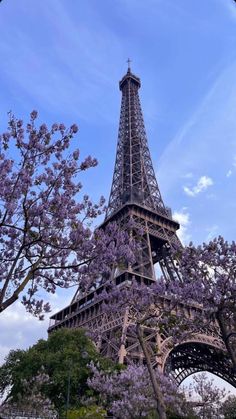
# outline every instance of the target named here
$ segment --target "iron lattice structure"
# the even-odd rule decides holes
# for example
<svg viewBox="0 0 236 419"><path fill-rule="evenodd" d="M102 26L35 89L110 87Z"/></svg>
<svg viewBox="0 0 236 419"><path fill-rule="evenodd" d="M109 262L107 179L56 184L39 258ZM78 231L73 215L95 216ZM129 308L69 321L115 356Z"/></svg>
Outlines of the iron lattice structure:
<svg viewBox="0 0 236 419"><path fill-rule="evenodd" d="M164 205L155 175L147 142L147 140L138 91L141 85L139 78L133 75L128 68L128 74L124 76L119 85L122 92L122 98L118 140L116 159L112 185L107 213L107 217L111 216L125 204L134 202L168 217L168 212Z"/></svg>
<svg viewBox="0 0 236 419"><path fill-rule="evenodd" d="M172 218L171 210L164 205L155 175L148 145L138 91L141 85L140 79L128 69L127 74L123 77L119 84L122 96L117 151L113 178L109 202L104 222L101 228L105 227L108 222L115 221L132 234L133 238L139 241L136 253L136 261L133 265L114 272L112 279L118 287L134 280L149 285L155 281L155 264L159 265L163 275L167 279L176 279L178 272L175 262L170 255L169 248L181 245L176 233L179 228L179 223ZM102 354L122 363L132 361L143 361L143 354L139 344L133 327L139 314L130 308L107 314L102 310L102 298L98 299L106 284L83 295L78 291L75 295L70 305L51 317L49 332L61 327L67 327L72 328L83 327L95 332L98 337L97 348ZM189 334L188 339L176 347L173 343L170 330L164 330L160 333L157 322L157 326L145 327L145 341L151 355L152 363L160 369L169 373L180 383L183 379L194 372L205 370L211 371L236 387L236 378L232 370L231 364L226 354L225 346L219 335L216 325L204 326L202 332ZM196 311L197 307L188 307L183 304L175 308L185 316L192 317ZM171 303L167 299L160 299L159 311Z"/></svg>

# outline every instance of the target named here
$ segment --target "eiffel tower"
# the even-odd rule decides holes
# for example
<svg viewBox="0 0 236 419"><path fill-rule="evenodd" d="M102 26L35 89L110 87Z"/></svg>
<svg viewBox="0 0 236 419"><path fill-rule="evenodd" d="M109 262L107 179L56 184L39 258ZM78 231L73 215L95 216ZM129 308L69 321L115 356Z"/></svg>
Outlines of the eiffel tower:
<svg viewBox="0 0 236 419"><path fill-rule="evenodd" d="M138 91L141 86L140 78L133 74L128 59L128 70L119 84L122 96L117 151L113 178L109 201L105 218L101 228L105 227L110 222L115 221L125 229L131 228L134 241L138 235L139 245L136 254L136 262L131 266L115 270L112 278L117 286L134 280L149 285L156 281L155 269L157 265L166 279L176 279L178 273L175 262L170 255L170 247L182 246L176 232L180 228L179 223L172 218L171 210L165 206L159 189L150 155ZM126 363L131 360L140 362L143 358L142 351L136 337L132 332L133 316L129 311L108 313L103 311L102 305L96 297L101 291L102 286L83 295L77 291L70 305L52 316L50 320L49 333L61 327L75 328L82 327L95 332L99 337L96 343L101 354L121 363ZM179 384L189 375L202 370L211 372L221 377L236 387L236 378L232 370L231 364L226 354L225 346L218 333L211 327L206 328L202 327L202 331L193 335L176 347L170 346L171 336L168 331L157 332L156 328L147 328L145 332L145 340L149 350L153 365L173 376ZM191 316L194 309L182 305L181 309L186 316Z"/></svg>

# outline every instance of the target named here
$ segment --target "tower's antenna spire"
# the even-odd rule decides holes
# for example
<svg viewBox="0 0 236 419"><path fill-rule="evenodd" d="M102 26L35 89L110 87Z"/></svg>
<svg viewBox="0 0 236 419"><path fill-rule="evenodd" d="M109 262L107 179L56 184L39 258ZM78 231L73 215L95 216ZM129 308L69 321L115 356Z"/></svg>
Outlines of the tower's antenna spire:
<svg viewBox="0 0 236 419"><path fill-rule="evenodd" d="M131 61L129 57L127 61L128 65L128 71L131 71L130 65L131 63Z"/></svg>

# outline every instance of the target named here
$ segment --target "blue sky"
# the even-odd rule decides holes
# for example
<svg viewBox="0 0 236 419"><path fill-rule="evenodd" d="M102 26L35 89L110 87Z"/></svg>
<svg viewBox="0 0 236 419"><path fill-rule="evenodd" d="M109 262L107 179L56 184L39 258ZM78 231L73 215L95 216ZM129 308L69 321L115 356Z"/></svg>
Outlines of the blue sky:
<svg viewBox="0 0 236 419"><path fill-rule="evenodd" d="M0 70L0 130L5 130L8 110L25 120L32 109L38 109L41 122L62 122L69 124L76 122L80 128L76 141L83 155L91 154L99 159L99 166L91 171L84 179L84 189L96 200L101 194L108 198L111 182L115 156L120 105L119 81L127 69L126 59L130 56L132 71L141 78L142 84L140 94L149 144L158 181L165 203L172 208L174 215L182 224L181 237L185 242L192 241L199 243L220 234L229 240L235 239L236 233L235 213L236 205L236 6L232 0L145 0L53 0L33 2L29 0L4 0L0 5L0 25L1 29L0 48L1 65ZM2 354L6 354L10 347L23 347L33 343L38 338L46 335L47 323L39 323L25 314L18 304L2 317L0 329ZM70 301L69 293L55 296L52 302L54 309L60 308ZM9 325L8 330L4 325L7 319Z"/></svg>

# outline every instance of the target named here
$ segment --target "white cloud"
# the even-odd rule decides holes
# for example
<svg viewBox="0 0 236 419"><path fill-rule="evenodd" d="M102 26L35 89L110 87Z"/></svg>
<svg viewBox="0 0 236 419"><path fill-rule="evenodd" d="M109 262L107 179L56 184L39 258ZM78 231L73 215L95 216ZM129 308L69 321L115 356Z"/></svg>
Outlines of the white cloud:
<svg viewBox="0 0 236 419"><path fill-rule="evenodd" d="M49 324L49 317L54 313L58 311L70 303L74 290L64 290L55 298L52 294L47 294L47 299L50 303L52 310L53 311L46 316L44 321L40 321L27 312L22 304L18 301L4 311L4 312L0 314L0 366L4 361L4 359L8 354L10 350L25 349L35 344L40 338L47 339L47 331Z"/></svg>
<svg viewBox="0 0 236 419"><path fill-rule="evenodd" d="M0 365L4 360L5 356L8 354L11 349L25 348L35 343L40 338L45 338L47 335L48 319L42 322L41 322L31 315L26 312L24 306L19 302L17 302L3 312L0 316Z"/></svg>
<svg viewBox="0 0 236 419"><path fill-rule="evenodd" d="M189 196L194 197L201 192L205 190L210 186L213 185L213 181L210 177L206 176L201 176L198 181L196 185L191 189L189 187L185 186L183 188L185 193Z"/></svg>
<svg viewBox="0 0 236 419"><path fill-rule="evenodd" d="M190 224L190 217L188 212L186 212L186 209L188 208L183 208L179 211L174 211L173 215L173 219L179 222L180 226L180 228L177 232L178 236L183 244L187 244L190 240L191 239L191 235L187 231Z"/></svg>
<svg viewBox="0 0 236 419"><path fill-rule="evenodd" d="M226 177L230 177L232 174L232 170L231 169L227 171L229 172L227 172Z"/></svg>

